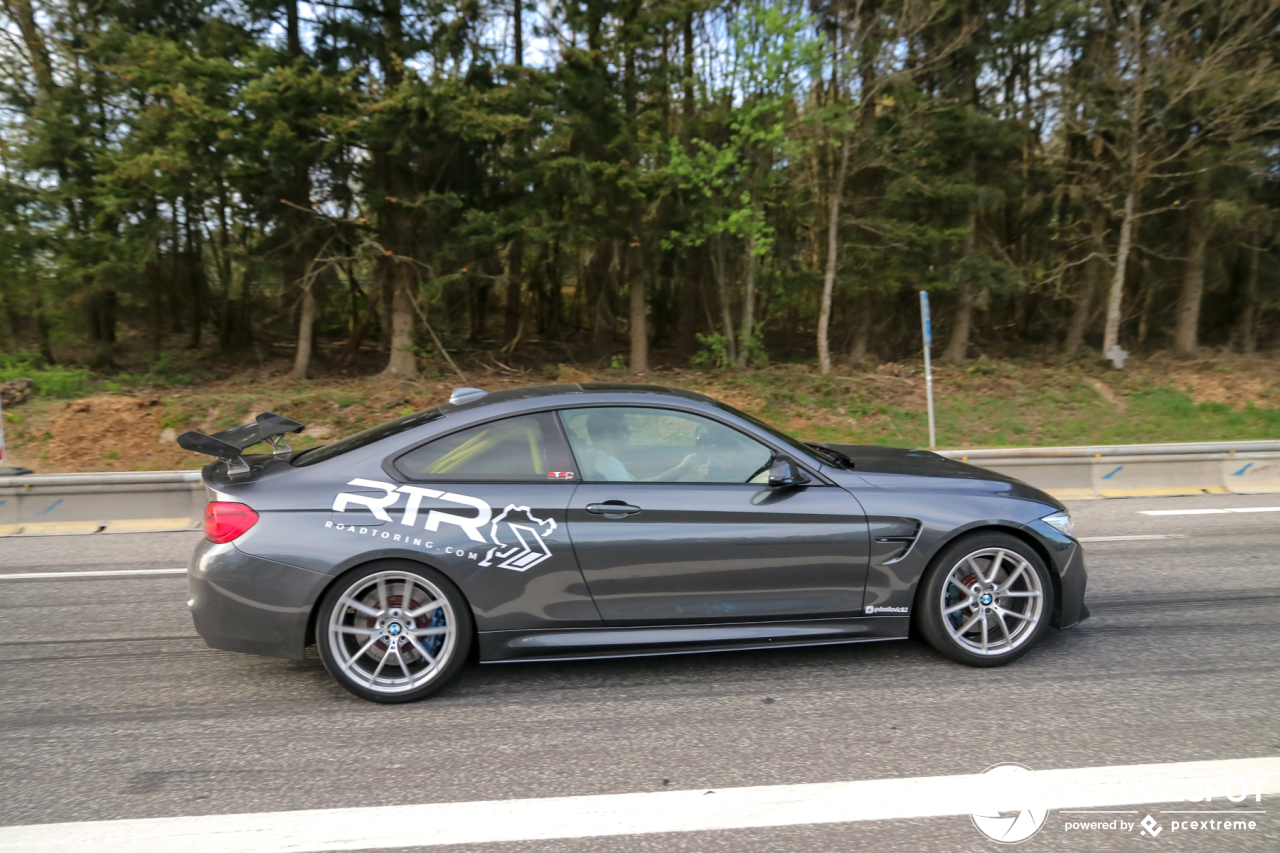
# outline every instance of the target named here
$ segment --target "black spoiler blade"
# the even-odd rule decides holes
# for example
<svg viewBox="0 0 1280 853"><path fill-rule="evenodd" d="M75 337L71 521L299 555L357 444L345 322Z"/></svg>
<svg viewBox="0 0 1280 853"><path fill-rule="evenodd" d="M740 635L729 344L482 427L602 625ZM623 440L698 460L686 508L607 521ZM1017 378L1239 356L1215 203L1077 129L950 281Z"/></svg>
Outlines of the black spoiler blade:
<svg viewBox="0 0 1280 853"><path fill-rule="evenodd" d="M283 437L290 433L299 433L305 429L305 425L273 413L265 412L256 416L254 423L208 435L195 431L187 431L177 437L177 443L184 449L211 456L226 462L230 474L245 473L249 471L249 467L242 457L244 449L262 442L270 443L276 455L292 451Z"/></svg>
<svg viewBox="0 0 1280 853"><path fill-rule="evenodd" d="M214 434L210 437L234 446L241 450L263 441L267 441L291 433L300 432L305 429L305 425L267 411L256 416L255 423L233 428Z"/></svg>

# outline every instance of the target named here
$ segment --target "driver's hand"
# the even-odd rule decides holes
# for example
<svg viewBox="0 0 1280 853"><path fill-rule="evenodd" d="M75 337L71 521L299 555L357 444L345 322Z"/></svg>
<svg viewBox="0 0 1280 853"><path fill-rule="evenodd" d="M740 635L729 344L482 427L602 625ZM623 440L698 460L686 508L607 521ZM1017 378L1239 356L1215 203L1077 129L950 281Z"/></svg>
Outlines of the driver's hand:
<svg viewBox="0 0 1280 853"><path fill-rule="evenodd" d="M684 474L692 474L696 479L705 480L709 477L709 461L698 461L699 454L695 452L686 456L678 466Z"/></svg>

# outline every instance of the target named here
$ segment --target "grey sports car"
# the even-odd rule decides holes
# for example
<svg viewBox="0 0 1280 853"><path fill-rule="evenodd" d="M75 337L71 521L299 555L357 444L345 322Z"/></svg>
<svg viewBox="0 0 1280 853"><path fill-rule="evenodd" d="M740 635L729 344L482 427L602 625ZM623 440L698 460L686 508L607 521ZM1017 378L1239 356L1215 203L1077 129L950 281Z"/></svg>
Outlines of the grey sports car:
<svg viewBox="0 0 1280 853"><path fill-rule="evenodd" d="M213 648L300 659L313 641L330 674L347 690L371 701L394 703L423 699L454 677L474 650L482 663L645 655L905 639L912 626L940 652L965 664L993 667L1026 654L1049 627L1065 628L1086 618L1084 557L1062 503L1019 481L920 450L801 442L727 405L698 394L656 386L572 384L494 392L461 388L445 404L394 420L334 443L295 453L284 440L304 425L274 414L212 436L189 431L177 439L184 448L217 457L202 473L210 495L204 532L189 566L190 607L198 633ZM265 441L272 453L248 456L244 450Z"/></svg>

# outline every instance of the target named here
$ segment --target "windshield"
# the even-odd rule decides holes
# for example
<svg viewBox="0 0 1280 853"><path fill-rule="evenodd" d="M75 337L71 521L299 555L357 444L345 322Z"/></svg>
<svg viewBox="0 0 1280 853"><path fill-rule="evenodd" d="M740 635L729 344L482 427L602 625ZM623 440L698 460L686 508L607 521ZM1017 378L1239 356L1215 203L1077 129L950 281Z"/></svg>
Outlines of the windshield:
<svg viewBox="0 0 1280 853"><path fill-rule="evenodd" d="M292 458L291 463L296 466L307 466L319 463L396 435L406 432L443 416L439 406L399 418L363 431L336 442L303 451Z"/></svg>
<svg viewBox="0 0 1280 853"><path fill-rule="evenodd" d="M808 457L813 458L815 454L813 448L758 419L729 405L715 401L715 405L719 408L747 421L765 431L780 442L798 451Z"/></svg>

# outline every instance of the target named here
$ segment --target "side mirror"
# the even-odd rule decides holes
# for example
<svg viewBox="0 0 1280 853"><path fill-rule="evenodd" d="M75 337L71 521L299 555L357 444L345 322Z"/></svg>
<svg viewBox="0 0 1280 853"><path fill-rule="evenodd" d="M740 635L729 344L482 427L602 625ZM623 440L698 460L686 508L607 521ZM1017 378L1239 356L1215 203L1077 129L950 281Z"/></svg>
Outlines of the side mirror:
<svg viewBox="0 0 1280 853"><path fill-rule="evenodd" d="M772 487L778 487L802 485L811 481L803 472L792 458L784 455L775 455L769 470L768 485Z"/></svg>

